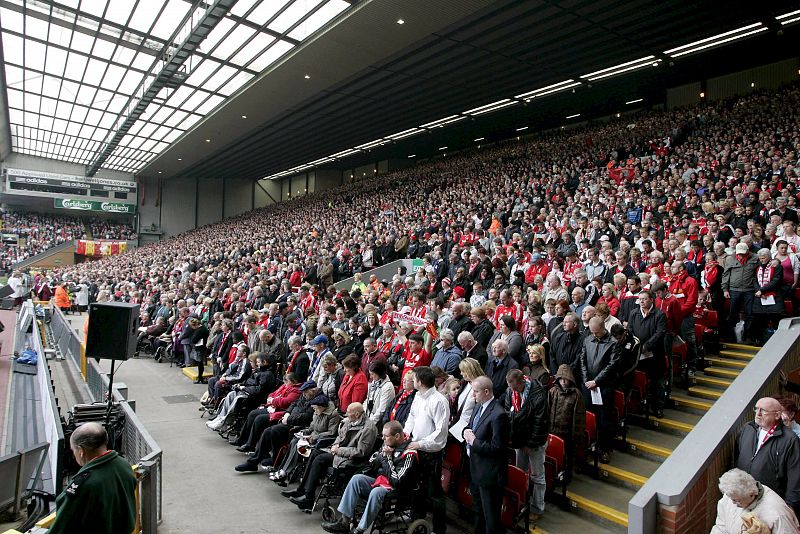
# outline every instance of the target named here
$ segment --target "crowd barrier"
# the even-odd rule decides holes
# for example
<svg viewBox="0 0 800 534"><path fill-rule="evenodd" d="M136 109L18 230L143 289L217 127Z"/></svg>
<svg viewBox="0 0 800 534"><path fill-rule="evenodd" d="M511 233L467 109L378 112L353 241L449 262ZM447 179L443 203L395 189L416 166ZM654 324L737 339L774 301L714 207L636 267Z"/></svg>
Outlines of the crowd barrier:
<svg viewBox="0 0 800 534"><path fill-rule="evenodd" d="M146 429L128 402L115 388L113 392L114 401L118 403L125 418L125 426L122 455L133 465L137 466L140 483L140 513L142 533L147 534L155 533L162 518L162 450ZM59 308L53 306L50 326L55 340L64 356L72 360L82 372L94 402L106 402L109 384L108 376L94 359L85 359L82 329L77 333Z"/></svg>
<svg viewBox="0 0 800 534"><path fill-rule="evenodd" d="M701 420L630 501L628 507L628 533L639 534L689 532L708 532L714 524L717 502L721 496L718 490L718 480L721 474L735 466L734 450L736 438L742 426L753 419L753 407L759 398L776 395L785 395L787 378L796 383L800 362L800 318L782 319L775 333Z"/></svg>
<svg viewBox="0 0 800 534"><path fill-rule="evenodd" d="M370 275L376 275L379 280L387 280L391 281L393 276L398 273L398 267L406 267L405 276L414 275L414 268L422 265L422 260L404 259L400 259L370 270L362 272L362 281L368 285ZM334 286L338 289L345 289L350 290L355 279L353 276L335 283Z"/></svg>

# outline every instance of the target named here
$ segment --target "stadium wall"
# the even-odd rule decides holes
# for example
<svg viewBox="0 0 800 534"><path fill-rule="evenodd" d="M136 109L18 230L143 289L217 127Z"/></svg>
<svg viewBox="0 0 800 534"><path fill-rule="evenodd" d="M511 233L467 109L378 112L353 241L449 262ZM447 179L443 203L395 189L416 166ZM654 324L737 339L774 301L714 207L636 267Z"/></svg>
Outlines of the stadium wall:
<svg viewBox="0 0 800 534"><path fill-rule="evenodd" d="M85 175L86 168L84 165L65 162L54 159L45 158L12 152L3 162L4 167L14 168L35 171L57 173L80 176ZM133 174L101 169L95 177L100 178L128 181L136 181Z"/></svg>

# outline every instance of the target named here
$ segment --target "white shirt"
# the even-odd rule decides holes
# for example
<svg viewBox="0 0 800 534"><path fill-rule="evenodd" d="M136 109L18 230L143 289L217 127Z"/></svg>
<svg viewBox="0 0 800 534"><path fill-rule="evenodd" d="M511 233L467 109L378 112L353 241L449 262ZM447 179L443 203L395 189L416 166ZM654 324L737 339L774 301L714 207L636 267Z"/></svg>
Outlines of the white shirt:
<svg viewBox="0 0 800 534"><path fill-rule="evenodd" d="M448 400L433 387L425 392L419 391L415 396L403 431L419 444L419 449L426 452L438 452L444 449L447 441L450 410Z"/></svg>

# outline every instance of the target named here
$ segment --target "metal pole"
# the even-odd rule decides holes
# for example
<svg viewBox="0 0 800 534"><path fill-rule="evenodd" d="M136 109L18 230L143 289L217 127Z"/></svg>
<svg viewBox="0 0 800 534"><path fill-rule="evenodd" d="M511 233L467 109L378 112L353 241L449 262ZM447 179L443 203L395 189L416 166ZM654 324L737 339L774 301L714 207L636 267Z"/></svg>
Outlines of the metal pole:
<svg viewBox="0 0 800 534"><path fill-rule="evenodd" d="M153 534L157 532L157 506L156 499L157 497L153 474L155 465L155 461L143 461L138 464L138 470L140 474L140 502L141 530L142 534Z"/></svg>

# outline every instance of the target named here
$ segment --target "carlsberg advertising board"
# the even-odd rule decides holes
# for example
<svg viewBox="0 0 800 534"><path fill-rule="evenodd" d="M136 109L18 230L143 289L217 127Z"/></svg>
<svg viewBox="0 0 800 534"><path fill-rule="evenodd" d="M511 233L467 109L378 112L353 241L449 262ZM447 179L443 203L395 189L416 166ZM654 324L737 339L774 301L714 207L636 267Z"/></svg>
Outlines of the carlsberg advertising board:
<svg viewBox="0 0 800 534"><path fill-rule="evenodd" d="M126 203L114 202L102 202L89 200L73 199L66 199L56 198L53 205L57 208L86 211L97 211L117 213L134 213L135 209L135 205Z"/></svg>

